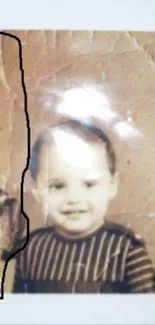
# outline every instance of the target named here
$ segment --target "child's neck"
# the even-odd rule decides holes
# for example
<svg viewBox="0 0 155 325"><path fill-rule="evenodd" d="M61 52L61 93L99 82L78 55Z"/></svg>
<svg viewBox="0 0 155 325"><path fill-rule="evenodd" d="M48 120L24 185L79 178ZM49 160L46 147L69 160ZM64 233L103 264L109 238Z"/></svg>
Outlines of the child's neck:
<svg viewBox="0 0 155 325"><path fill-rule="evenodd" d="M70 232L64 231L63 229L56 227L56 231L63 237L67 238L68 239L78 239L86 237L94 233L100 228L102 227L105 221L103 219L102 222L90 230L87 231L79 234L80 233L74 234Z"/></svg>

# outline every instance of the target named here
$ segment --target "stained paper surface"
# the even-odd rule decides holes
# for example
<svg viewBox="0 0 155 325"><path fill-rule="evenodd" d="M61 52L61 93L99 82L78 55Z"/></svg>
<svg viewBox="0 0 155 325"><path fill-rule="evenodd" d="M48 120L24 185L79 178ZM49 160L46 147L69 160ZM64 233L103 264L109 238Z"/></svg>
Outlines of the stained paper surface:
<svg viewBox="0 0 155 325"><path fill-rule="evenodd" d="M26 87L28 103L28 109L31 131L31 149L40 133L50 124L58 123L62 117L66 119L71 118L92 122L106 134L112 143L117 157L117 166L119 173L119 183L117 196L110 204L106 213L106 220L120 224L133 230L138 238L143 238L150 258L155 269L155 251L154 247L155 241L154 237L155 229L155 206L154 193L155 175L154 171L155 151L154 140L155 132L154 123L155 103L154 87L155 75L155 32L138 32L72 31L50 31L46 30L36 31L9 31L9 33L16 36L21 40L24 72L24 79ZM1 105L0 114L0 187L6 190L10 196L20 199L20 190L21 174L25 167L27 156L27 129L24 108L24 97L21 85L21 76L19 68L19 50L16 40L0 35L0 101ZM30 231L49 225L47 214L38 196L34 183L28 170L24 183L24 209L30 220ZM83 161L79 158L76 163L79 168ZM72 152L75 158L76 153Z"/></svg>

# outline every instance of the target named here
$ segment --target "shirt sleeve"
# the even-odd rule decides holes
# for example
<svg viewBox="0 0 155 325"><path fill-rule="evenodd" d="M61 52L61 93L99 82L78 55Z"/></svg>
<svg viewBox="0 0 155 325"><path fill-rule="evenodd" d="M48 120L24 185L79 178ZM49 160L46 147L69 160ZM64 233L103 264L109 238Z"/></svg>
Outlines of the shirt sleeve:
<svg viewBox="0 0 155 325"><path fill-rule="evenodd" d="M125 272L126 280L130 288L130 292L133 293L147 293L155 292L155 272L151 261L144 245L140 243L138 244L131 244L127 255L126 263L125 268Z"/></svg>

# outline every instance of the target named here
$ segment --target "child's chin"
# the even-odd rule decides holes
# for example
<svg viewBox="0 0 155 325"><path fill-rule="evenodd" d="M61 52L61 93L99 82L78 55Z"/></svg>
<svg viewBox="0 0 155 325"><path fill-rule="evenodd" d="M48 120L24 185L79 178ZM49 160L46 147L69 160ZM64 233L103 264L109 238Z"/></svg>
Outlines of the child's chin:
<svg viewBox="0 0 155 325"><path fill-rule="evenodd" d="M77 224L67 225L67 224L63 226L64 230L68 231L69 232L74 234L78 234L79 232L79 234L84 232L88 230L88 225L80 224L80 222L77 226Z"/></svg>

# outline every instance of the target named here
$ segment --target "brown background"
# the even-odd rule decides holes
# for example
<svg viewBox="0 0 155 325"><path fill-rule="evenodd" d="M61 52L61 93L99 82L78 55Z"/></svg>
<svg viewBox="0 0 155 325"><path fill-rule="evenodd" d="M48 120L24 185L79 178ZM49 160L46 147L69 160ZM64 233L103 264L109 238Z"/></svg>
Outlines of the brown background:
<svg viewBox="0 0 155 325"><path fill-rule="evenodd" d="M61 100L64 90L74 87L91 85L96 89L100 88L108 98L111 108L119 114L119 119L108 125L103 123L97 115L96 122L106 129L114 144L118 158L118 163L120 171L120 182L119 195L109 209L108 217L116 222L120 222L133 229L145 238L150 255L155 263L155 202L154 198L155 188L155 117L155 33L106 32L47 31L10 31L8 32L19 37L22 43L23 55L23 63L28 100L28 108L31 126L31 142L33 143L41 128L48 122L52 122L55 118L55 110L57 103ZM27 149L27 134L24 107L24 98L21 86L21 76L19 68L19 50L17 42L9 37L0 35L0 144L0 186L5 188L13 195L19 196L21 178L21 174L26 165ZM34 193L30 178L27 172L25 182L24 208L30 219L31 229L45 224L39 205L34 198ZM115 130L116 123L120 121L127 121L128 118L132 118L134 127L141 135L123 139Z"/></svg>

